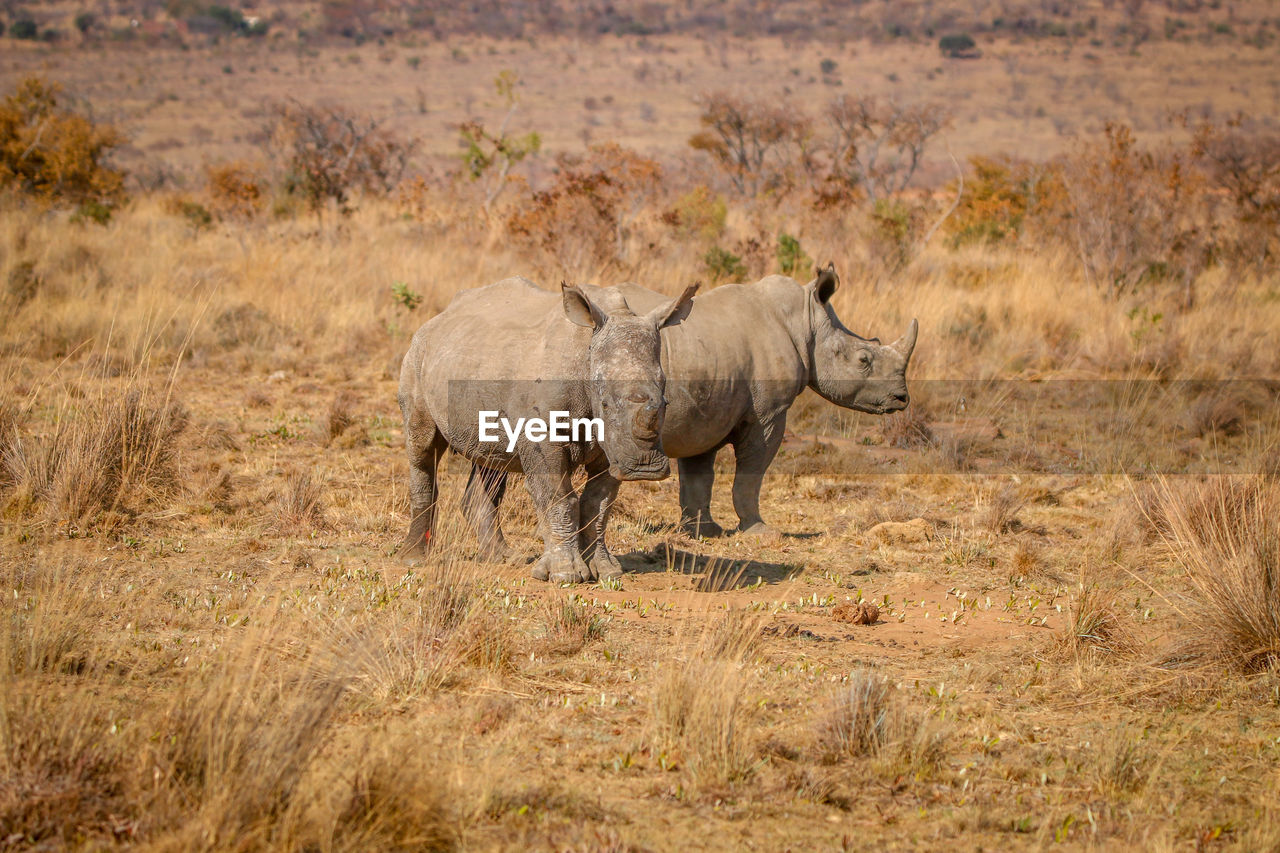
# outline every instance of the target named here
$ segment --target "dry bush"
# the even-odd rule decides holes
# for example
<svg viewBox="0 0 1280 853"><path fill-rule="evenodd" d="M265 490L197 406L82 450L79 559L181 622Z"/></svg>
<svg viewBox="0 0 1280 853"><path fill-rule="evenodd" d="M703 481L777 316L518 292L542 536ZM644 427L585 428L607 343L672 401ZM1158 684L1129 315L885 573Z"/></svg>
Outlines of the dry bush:
<svg viewBox="0 0 1280 853"><path fill-rule="evenodd" d="M112 127L103 125L59 107L60 86L32 77L26 79L0 105L0 188L14 187L21 192L43 198L93 204L111 204L123 198L124 173L110 168L105 161L110 152L126 140Z"/></svg>
<svg viewBox="0 0 1280 853"><path fill-rule="evenodd" d="M851 672L847 683L839 688L815 722L815 733L821 753L826 761L834 761L844 757L857 757L876 754L888 743L891 736L890 704L892 699L891 686L880 676L868 669L859 669Z"/></svg>
<svg viewBox="0 0 1280 853"><path fill-rule="evenodd" d="M773 100L739 97L723 91L702 95L700 123L704 129L689 139L691 148L708 153L726 175L738 193L745 196L755 196L764 191L778 192L791 186L796 180L792 147L807 135L810 119L788 105L777 105Z"/></svg>
<svg viewBox="0 0 1280 853"><path fill-rule="evenodd" d="M325 529L328 525L324 510L324 493L322 484L312 479L310 472L293 470L286 475L283 487L277 496L275 514L275 528L282 532L300 534L319 529Z"/></svg>
<svg viewBox="0 0 1280 853"><path fill-rule="evenodd" d="M171 493L176 486L177 438L187 425L186 413L164 393L155 393L134 380L121 396L102 396L83 405L74 415L66 414L46 439L29 436L11 438L2 449L7 477L27 500L43 503L47 523L79 528L138 513L145 505Z"/></svg>
<svg viewBox="0 0 1280 853"><path fill-rule="evenodd" d="M327 108L291 102L274 107L275 124L271 129L272 142L285 173L283 190L303 201L313 210L320 211L331 199L343 213L347 211L351 192L355 190L384 194L396 187L407 164L412 147L380 127L377 121L340 108Z"/></svg>
<svg viewBox="0 0 1280 853"><path fill-rule="evenodd" d="M969 161L970 173L965 176L960 202L952 216L944 224L954 247L971 243L991 245L1007 242L1015 243L1026 235L1044 239L1050 237L1050 229L1045 227L1060 207L1066 190L1062 182L1061 165L1057 163L1039 163L1003 156L992 158L974 155Z"/></svg>
<svg viewBox="0 0 1280 853"><path fill-rule="evenodd" d="M1250 264L1259 269L1278 255L1277 236L1280 231L1280 136L1263 131L1244 114L1236 114L1219 125L1207 119L1194 129L1192 155L1205 165L1213 186L1227 195L1230 200L1234 229L1227 241L1227 258L1238 264Z"/></svg>
<svg viewBox="0 0 1280 853"><path fill-rule="evenodd" d="M600 616L592 611L583 599L572 593L563 599L556 598L544 601L540 609L540 615L543 628L545 648L548 652L565 655L575 653L591 642L602 638L605 632L605 622Z"/></svg>
<svg viewBox="0 0 1280 853"><path fill-rule="evenodd" d="M251 219L259 213L266 199L266 178L250 165L240 162L232 162L209 166L207 170L207 191L210 211L219 218L246 220Z"/></svg>
<svg viewBox="0 0 1280 853"><path fill-rule="evenodd" d="M1190 305L1191 285L1208 260L1208 248L1212 239L1210 202L1202 175L1192 168L1182 152L1145 150L1137 146L1132 131L1127 126L1108 122L1102 140L1086 143L1064 166L1063 181L1066 188L1066 221L1086 279L1112 296L1129 291L1145 280L1172 279L1185 287L1185 303Z"/></svg>
<svg viewBox="0 0 1280 853"><path fill-rule="evenodd" d="M547 190L534 193L530 201L515 208L507 219L506 228L514 243L526 250L537 249L542 251L555 269L566 270L575 277L585 277L592 271L629 257L628 244L632 227L641 213L651 205L661 187L661 169L657 162L614 144L593 146L581 160L561 156L557 181Z"/></svg>
<svg viewBox="0 0 1280 853"><path fill-rule="evenodd" d="M878 423L883 443L889 447L908 448L926 446L935 443L935 438L931 425L932 419L928 411L918 404L914 404L901 411L883 416Z"/></svg>
<svg viewBox="0 0 1280 853"><path fill-rule="evenodd" d="M1240 478L1221 476L1176 487L1166 481L1159 495L1157 527L1197 594L1186 603L1184 635L1173 659L1219 663L1244 673L1264 670L1280 661L1280 485L1257 476Z"/></svg>

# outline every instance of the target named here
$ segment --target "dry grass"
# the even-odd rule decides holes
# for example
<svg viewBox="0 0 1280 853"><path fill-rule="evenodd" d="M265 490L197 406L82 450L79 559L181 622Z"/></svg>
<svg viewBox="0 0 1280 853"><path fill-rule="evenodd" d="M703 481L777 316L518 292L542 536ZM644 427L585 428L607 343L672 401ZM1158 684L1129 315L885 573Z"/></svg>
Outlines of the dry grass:
<svg viewBox="0 0 1280 853"><path fill-rule="evenodd" d="M603 638L606 631L606 624L599 614L592 612L590 606L573 592L562 599L552 599L542 603L542 618L545 635L545 648L550 653L564 655L576 653L589 643Z"/></svg>
<svg viewBox="0 0 1280 853"><path fill-rule="evenodd" d="M796 234L808 255L842 271L835 309L855 332L892 338L915 316L921 324L908 412L890 420L838 409L808 393L793 409L789 436L763 485L762 514L782 535L691 541L676 534L678 483L624 484L609 541L628 571L619 582L564 591L531 580L528 563L541 549L532 502L514 477L502 509L511 563L473 564L476 543L457 512L468 465L452 454L442 460L439 547L411 568L389 556L407 524L407 468L395 399L397 362L414 330L464 288L589 257L568 228L554 250L511 246L497 217L478 216L471 187L437 185L414 202L356 197L351 215L234 217L197 228L164 193L140 193L103 228L0 198L0 680L0 846L236 850L495 849L910 846L1270 849L1275 846L1276 534L1276 477L1220 479L1134 491L1121 472L1275 467L1274 387L1229 385L1194 412L1173 382L1087 383L1161 375L1212 383L1278 374L1275 270L1204 270L1191 306L1156 281L1114 301L1083 281L1069 253L935 242L890 274L866 212L728 200L724 225L702 234L662 223L672 198L639 209L615 258L577 271L601 284L630 278L667 291L702 277L708 248L742 249L754 271L773 272L776 234ZM576 103L593 96L592 130L655 152L682 150L698 114L685 97L713 76L782 75L806 109L831 94L795 48L649 39L606 43L367 45L288 56L240 39L211 52L141 55L102 76L97 54L18 44L10 69L39 60L84 82L97 108L133 114L137 161L214 162L245 154L261 120L227 107L308 80L338 103L357 96L445 155L457 140L449 121L491 108L493 72L518 66L526 82L515 123L547 128L552 149L581 149ZM884 95L907 87L949 98L962 114L951 140L958 157L1013 134L1038 152L1067 144L1052 122L1081 127L1101 119L1095 84L1121 74L1136 103L1170 67L1217 110L1257 101L1256 81L1222 101L1203 46L1074 47L1068 56L1034 41L973 61L938 60L935 45L825 48L845 78ZM445 81L426 114L391 105L418 78ZM1172 637L1191 673L1146 665L1138 650ZM731 450L717 460L716 519L733 524ZM182 105L199 103L214 131L187 140ZM874 625L838 621L861 600L880 609ZM905 523L911 535L867 537L877 522ZM651 98L658 121L640 119L638 98ZM1271 58L1242 57L1261 80Z"/></svg>
<svg viewBox="0 0 1280 853"><path fill-rule="evenodd" d="M851 673L848 680L831 698L815 724L815 733L820 749L828 760L877 754L888 742L890 737L892 689L882 677L869 670L859 669Z"/></svg>
<svg viewBox="0 0 1280 853"><path fill-rule="evenodd" d="M671 656L661 662L653 700L654 747L662 764L681 768L686 792L696 795L721 793L746 779L757 769L758 761L751 735L750 676L741 660L748 641L743 618L731 614L709 623L699 635L678 641Z"/></svg>
<svg viewBox="0 0 1280 853"><path fill-rule="evenodd" d="M1159 500L1161 532L1196 593L1183 606L1186 619L1181 656L1221 664L1243 671L1266 670L1280 660L1280 521L1280 491L1275 484L1258 477L1235 478L1216 477L1200 483L1176 484L1166 483Z"/></svg>

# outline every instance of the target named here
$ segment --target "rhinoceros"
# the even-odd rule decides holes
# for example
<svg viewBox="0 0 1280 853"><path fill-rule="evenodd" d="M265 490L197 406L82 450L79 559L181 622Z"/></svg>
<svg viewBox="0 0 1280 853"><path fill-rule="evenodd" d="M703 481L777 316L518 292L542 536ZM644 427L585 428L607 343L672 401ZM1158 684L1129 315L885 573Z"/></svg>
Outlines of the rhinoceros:
<svg viewBox="0 0 1280 853"><path fill-rule="evenodd" d="M663 298L645 314L634 314L614 288L596 289L593 297L568 284L556 295L519 276L480 288L460 292L445 310L418 329L403 360L398 393L410 466L411 523L401 553L421 553L430 545L436 515L436 474L439 459L448 447L474 462L464 496L463 510L480 535L482 548L490 553L503 547L495 516L508 472L521 472L538 513L545 549L533 570L534 578L571 583L615 575L621 570L603 546L583 552L579 547L580 511L585 528L601 528L619 480L658 480L670 475L670 465L660 446L665 404L659 329L681 322L689 313L696 283L675 299ZM599 418L604 430L578 432L571 441L532 440L529 432L495 441L481 429L482 412L506 418L546 418L560 412L572 420ZM585 466L590 478L579 500L570 483L573 472Z"/></svg>
<svg viewBox="0 0 1280 853"><path fill-rule="evenodd" d="M806 285L776 274L751 284L724 285L701 295L688 321L662 333L662 362L667 381L668 404L661 437L665 454L678 460L682 527L693 537L719 536L724 532L709 513L716 452L727 444L733 445L736 461L732 495L741 533L772 534L758 511L762 480L781 443L789 408L806 386L839 406L873 414L897 412L909 404L905 373L917 339L918 323L913 319L904 337L889 345L858 336L844 326L829 303L840 282L831 264ZM630 282L616 287L628 304L640 311L659 304L667 297ZM586 531L586 548L601 531ZM600 483L599 488L616 490L618 483Z"/></svg>

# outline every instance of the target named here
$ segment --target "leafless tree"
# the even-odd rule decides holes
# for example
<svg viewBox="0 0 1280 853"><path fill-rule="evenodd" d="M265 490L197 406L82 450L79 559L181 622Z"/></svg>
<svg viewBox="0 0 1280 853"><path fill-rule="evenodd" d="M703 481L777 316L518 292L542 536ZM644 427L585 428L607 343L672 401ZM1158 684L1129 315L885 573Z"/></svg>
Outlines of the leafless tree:
<svg viewBox="0 0 1280 853"><path fill-rule="evenodd" d="M828 105L826 114L831 130L829 154L829 178L863 191L872 203L902 191L909 185L919 166L928 144L949 123L945 111L938 105L908 105L866 97L844 95L835 99Z"/></svg>

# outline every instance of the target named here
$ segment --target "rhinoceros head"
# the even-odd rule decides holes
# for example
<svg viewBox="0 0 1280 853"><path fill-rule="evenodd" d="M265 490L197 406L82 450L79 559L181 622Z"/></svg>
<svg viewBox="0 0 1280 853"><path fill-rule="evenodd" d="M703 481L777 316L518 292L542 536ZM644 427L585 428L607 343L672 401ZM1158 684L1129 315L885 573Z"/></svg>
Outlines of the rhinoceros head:
<svg viewBox="0 0 1280 853"><path fill-rule="evenodd" d="M917 339L918 323L913 319L906 334L893 344L882 345L878 339L865 339L849 331L837 317L830 301L839 283L833 265L829 264L805 290L812 330L810 387L826 399L840 406L873 414L883 414L903 410L909 403L905 372Z"/></svg>
<svg viewBox="0 0 1280 853"><path fill-rule="evenodd" d="M604 422L601 444L610 464L610 474L620 480L659 480L670 475L670 461L662 451L660 439L666 405L665 380L660 361L660 328L681 322L688 314L698 283L687 288L680 296L644 315L634 315L621 295L611 289L610 299L593 301L577 287L561 283L565 314L572 323L593 329L588 356L588 372L593 414Z"/></svg>

